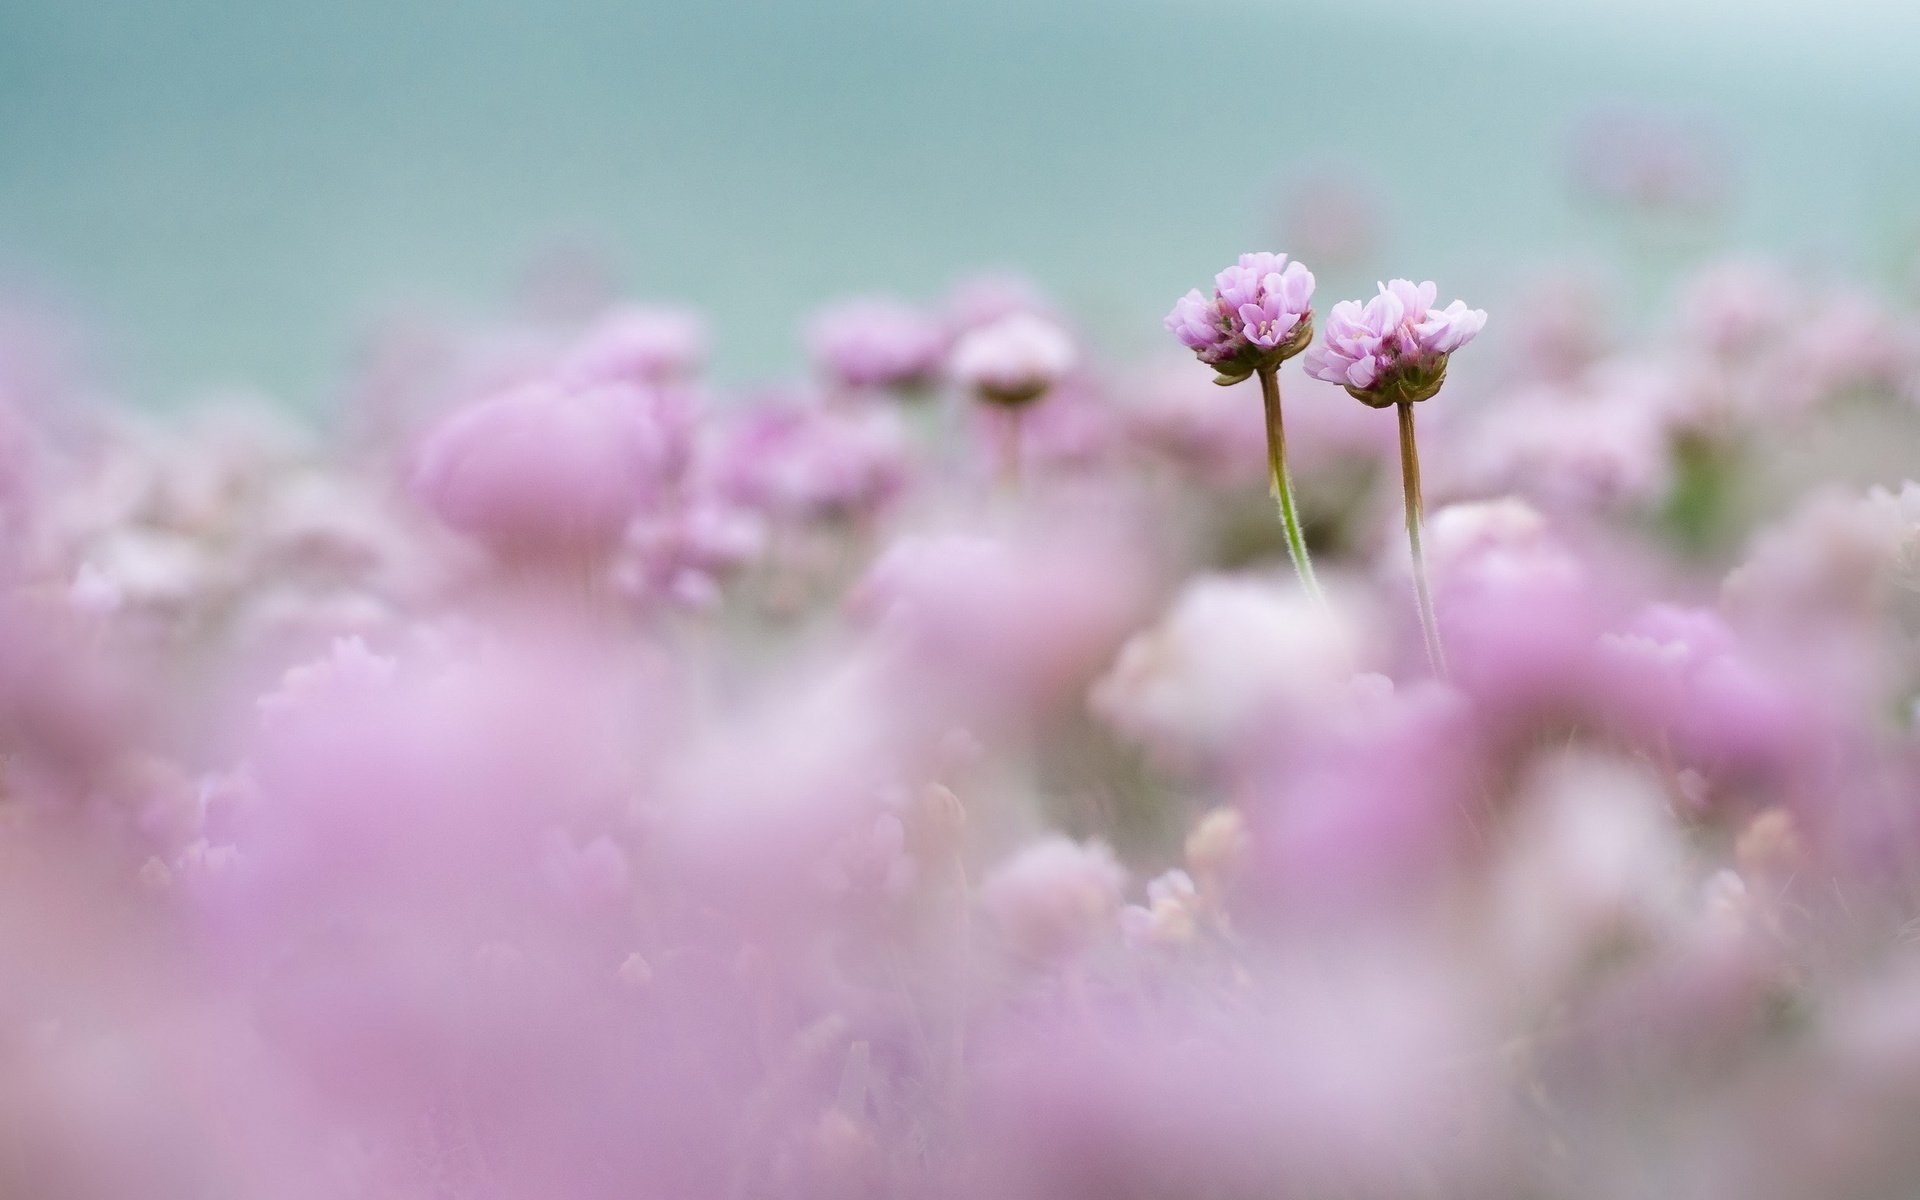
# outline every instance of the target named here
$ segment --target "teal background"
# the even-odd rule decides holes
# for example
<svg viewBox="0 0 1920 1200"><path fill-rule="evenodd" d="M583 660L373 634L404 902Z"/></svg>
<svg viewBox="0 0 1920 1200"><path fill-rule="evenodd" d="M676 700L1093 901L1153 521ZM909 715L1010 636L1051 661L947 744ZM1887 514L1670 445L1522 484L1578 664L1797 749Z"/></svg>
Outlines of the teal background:
<svg viewBox="0 0 1920 1200"><path fill-rule="evenodd" d="M1629 100L1716 124L1734 153L1739 198L1727 221L1686 246L1763 246L1903 282L1920 220L1920 15L1879 1L1705 3L1460 1L1446 5L1174 0L772 0L670 4L583 0L341 0L301 4L238 0L0 0L0 275L63 300L96 334L118 386L141 403L170 404L216 386L257 385L302 406L322 403L341 381L356 334L382 314L416 307L472 316L499 309L529 260L555 244L601 249L633 295L682 297L711 310L722 337L720 371L732 379L778 371L797 360L795 321L821 298L876 288L926 295L965 270L994 265L1030 271L1118 349L1146 344L1171 298L1239 249L1276 242L1275 195L1299 172L1356 169L1379 188L1387 235L1381 266L1482 300L1547 261L1597 261L1635 277L1666 270L1675 255L1568 201L1567 127L1595 104Z"/></svg>

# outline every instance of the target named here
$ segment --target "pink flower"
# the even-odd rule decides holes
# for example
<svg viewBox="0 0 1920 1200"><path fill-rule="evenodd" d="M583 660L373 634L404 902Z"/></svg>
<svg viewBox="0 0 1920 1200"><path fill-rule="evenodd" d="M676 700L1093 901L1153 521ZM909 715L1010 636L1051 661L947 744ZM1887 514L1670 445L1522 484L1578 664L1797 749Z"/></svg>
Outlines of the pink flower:
<svg viewBox="0 0 1920 1200"><path fill-rule="evenodd" d="M1236 382L1263 365L1275 364L1303 350L1311 336L1313 274L1298 262L1289 263L1285 255L1262 252L1241 255L1238 262L1217 274L1211 297L1195 289L1178 300L1163 324L1205 364L1216 368L1223 382Z"/></svg>
<svg viewBox="0 0 1920 1200"><path fill-rule="evenodd" d="M618 385L573 389L538 383L502 394L454 414L429 436L420 453L412 485L423 503L447 524L478 539L497 554L520 558L604 553L618 544L632 518L657 494L676 455L670 439L641 389Z"/></svg>
<svg viewBox="0 0 1920 1200"><path fill-rule="evenodd" d="M1088 947L1111 929L1121 907L1125 873L1106 846L1097 842L1079 843L1055 835L1030 844L990 874L981 887L981 902L1015 953L1030 960L1042 962L1068 957Z"/></svg>
<svg viewBox="0 0 1920 1200"><path fill-rule="evenodd" d="M1079 357L1071 337L1055 322L1030 313L1014 313L962 335L954 348L948 364L953 377L988 401L1009 406L1026 404L1045 394L1074 368Z"/></svg>
<svg viewBox="0 0 1920 1200"><path fill-rule="evenodd" d="M746 416L725 433L712 468L721 498L779 517L800 520L838 519L879 512L904 491L910 479L909 445L897 413L877 408L846 409L796 403L778 398Z"/></svg>
<svg viewBox="0 0 1920 1200"><path fill-rule="evenodd" d="M1279 731L1324 711L1363 666L1368 640L1364 621L1351 612L1336 612L1301 591L1239 576L1202 576L1187 583L1160 624L1131 638L1090 694L1093 711L1125 735L1141 740L1171 765L1208 764L1273 743Z"/></svg>
<svg viewBox="0 0 1920 1200"><path fill-rule="evenodd" d="M1480 409L1471 436L1459 438L1461 473L1478 491L1489 494L1513 491L1561 512L1592 513L1646 508L1661 502L1671 487L1674 473L1666 417L1657 402L1661 399L1618 372L1590 371L1581 386L1546 385L1513 389L1499 404Z"/></svg>
<svg viewBox="0 0 1920 1200"><path fill-rule="evenodd" d="M1788 269L1767 259L1731 258L1714 263L1696 272L1684 286L1679 305L1684 331L1691 341L1717 357L1734 358L1749 354L1785 336L1808 297Z"/></svg>
<svg viewBox="0 0 1920 1200"><path fill-rule="evenodd" d="M1600 685L1618 714L1617 723L1687 765L1745 779L1789 777L1796 757L1810 741L1811 724L1784 682L1761 669L1722 618L1712 612L1656 603L1641 611L1623 631L1600 639Z"/></svg>
<svg viewBox="0 0 1920 1200"><path fill-rule="evenodd" d="M697 375L708 357L709 335L705 321L694 311L675 307L636 305L615 309L593 325L563 358L559 373L568 380L582 385L617 382L645 385L672 382Z"/></svg>
<svg viewBox="0 0 1920 1200"><path fill-rule="evenodd" d="M1457 299L1444 310L1432 308L1438 290L1431 281L1417 285L1401 278L1379 285L1379 293L1368 302L1342 301L1330 311L1322 342L1306 352L1306 370L1313 377L1342 385L1357 398L1375 407L1427 399L1439 390L1450 354L1473 339L1485 325L1485 311L1468 309Z"/></svg>
<svg viewBox="0 0 1920 1200"><path fill-rule="evenodd" d="M917 308L897 300L882 297L850 300L821 311L808 328L807 345L815 365L833 382L852 389L912 387L926 383L934 375L947 348L947 334L939 321Z"/></svg>
<svg viewBox="0 0 1920 1200"><path fill-rule="evenodd" d="M963 716L975 727L1021 722L1068 703L1077 704L1090 678L1099 671L1140 615L1149 578L1138 549L1086 521L1062 516L1041 530L1006 537L959 532L901 537L882 554L848 596L851 611L892 649L905 693L918 705Z"/></svg>

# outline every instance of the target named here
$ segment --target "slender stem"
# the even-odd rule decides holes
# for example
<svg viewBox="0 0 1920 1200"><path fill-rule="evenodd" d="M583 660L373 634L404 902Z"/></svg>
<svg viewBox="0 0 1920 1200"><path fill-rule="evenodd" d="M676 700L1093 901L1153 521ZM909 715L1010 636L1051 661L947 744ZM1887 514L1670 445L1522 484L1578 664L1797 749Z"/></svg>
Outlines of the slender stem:
<svg viewBox="0 0 1920 1200"><path fill-rule="evenodd" d="M999 483L1007 492L1016 494L1021 490L1022 474L1022 410L1018 407L1005 407L1003 411L999 443Z"/></svg>
<svg viewBox="0 0 1920 1200"><path fill-rule="evenodd" d="M1431 667L1438 679L1447 679L1448 670L1425 564L1421 535L1423 508L1419 464L1416 445L1412 402L1402 400L1397 405L1404 500L1413 574L1424 642Z"/></svg>
<svg viewBox="0 0 1920 1200"><path fill-rule="evenodd" d="M1265 412L1271 491L1277 502L1291 560L1307 592L1317 600L1325 601L1315 577L1297 510L1286 463L1285 445L1277 367L1265 367L1258 370Z"/></svg>

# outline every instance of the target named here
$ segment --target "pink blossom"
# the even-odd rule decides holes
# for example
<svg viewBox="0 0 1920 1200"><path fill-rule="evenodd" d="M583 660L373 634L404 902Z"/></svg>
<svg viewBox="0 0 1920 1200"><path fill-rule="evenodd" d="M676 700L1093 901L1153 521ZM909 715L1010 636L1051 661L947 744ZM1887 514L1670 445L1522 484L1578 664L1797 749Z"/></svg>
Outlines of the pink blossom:
<svg viewBox="0 0 1920 1200"><path fill-rule="evenodd" d="M1670 450L1669 414L1656 407L1656 398L1634 390L1632 383L1603 371L1590 374L1587 387L1541 386L1511 389L1497 404L1482 407L1469 435L1460 438L1459 462L1454 468L1474 491L1523 495L1553 510L1578 513L1648 510L1666 498L1676 473Z"/></svg>
<svg viewBox="0 0 1920 1200"><path fill-rule="evenodd" d="M1061 520L1045 530L1001 535L961 532L901 538L879 557L848 596L850 607L894 657L908 699L916 705L997 727L1004 722L1030 720L1065 703L1078 707L1085 689L1141 614L1148 575L1137 549L1089 522Z"/></svg>
<svg viewBox="0 0 1920 1200"><path fill-rule="evenodd" d="M612 310L589 328L565 355L558 372L564 379L581 386L618 382L639 385L653 385L680 381L696 376L706 361L710 337L704 318L689 309L660 306L632 306Z"/></svg>
<svg viewBox="0 0 1920 1200"><path fill-rule="evenodd" d="M779 517L803 520L839 519L877 513L904 493L912 474L906 432L895 414L884 410L843 410L776 397L723 430L709 467L720 494L733 502Z"/></svg>
<svg viewBox="0 0 1920 1200"><path fill-rule="evenodd" d="M947 333L937 319L913 306L891 298L875 297L844 301L820 312L807 328L807 346L815 366L831 381L846 388L910 388L930 381L948 347Z"/></svg>
<svg viewBox="0 0 1920 1200"><path fill-rule="evenodd" d="M1622 729L1642 734L1684 763L1744 786L1759 778L1790 778L1811 741L1809 712L1795 701L1785 680L1774 677L1744 645L1723 619L1711 611L1656 604L1641 612L1623 631L1606 635L1601 642L1602 688L1611 693Z"/></svg>
<svg viewBox="0 0 1920 1200"><path fill-rule="evenodd" d="M508 557L604 553L616 545L631 520L658 495L674 452L668 433L654 417L645 392L620 384L579 389L537 384L503 394L457 413L437 427L422 447L413 480L414 493L443 521Z"/></svg>
<svg viewBox="0 0 1920 1200"><path fill-rule="evenodd" d="M1717 130L1666 112L1629 109L1600 110L1581 119L1571 137L1573 183L1592 198L1654 212L1699 216L1723 207L1730 189L1728 155Z"/></svg>
<svg viewBox="0 0 1920 1200"><path fill-rule="evenodd" d="M1416 285L1402 278L1379 285L1379 293L1368 302L1342 301L1330 311L1321 342L1307 351L1306 370L1314 377L1346 387L1349 393L1378 408L1400 400L1424 400L1439 390L1450 354L1473 339L1485 325L1485 311L1468 309L1457 299L1444 310L1433 308L1437 289L1431 281Z"/></svg>
<svg viewBox="0 0 1920 1200"><path fill-rule="evenodd" d="M1214 764L1276 740L1338 695L1363 667L1369 650L1366 624L1360 613L1332 611L1298 590L1250 578L1220 576L1196 579L1183 589L1159 625L1131 638L1090 694L1093 710L1125 733L1143 740L1172 763Z"/></svg>
<svg viewBox="0 0 1920 1200"><path fill-rule="evenodd" d="M1218 273L1211 297L1193 289L1179 300L1164 321L1165 327L1226 381L1243 379L1263 363L1276 363L1299 352L1311 337L1313 276L1300 262L1288 262L1286 255L1262 252L1242 254L1236 264Z"/></svg>
<svg viewBox="0 0 1920 1200"><path fill-rule="evenodd" d="M1045 394L1075 367L1079 355L1071 338L1055 322L1027 313L1015 313L963 334L953 347L947 368L957 381L993 403L1012 406L1029 403Z"/></svg>
<svg viewBox="0 0 1920 1200"><path fill-rule="evenodd" d="M1054 307L1037 284L1021 275L1002 272L986 272L962 279L950 289L944 305L950 328L960 334L988 325L1015 314L1026 313L1052 319L1057 315Z"/></svg>

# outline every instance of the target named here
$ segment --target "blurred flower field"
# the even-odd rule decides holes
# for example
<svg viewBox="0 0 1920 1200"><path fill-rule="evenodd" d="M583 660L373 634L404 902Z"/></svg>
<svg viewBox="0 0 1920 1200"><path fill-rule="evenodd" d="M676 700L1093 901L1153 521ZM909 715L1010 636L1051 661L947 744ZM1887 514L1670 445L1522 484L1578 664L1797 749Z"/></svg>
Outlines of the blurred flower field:
<svg viewBox="0 0 1920 1200"><path fill-rule="evenodd" d="M1797 261L1727 254L1695 265L1644 319L1624 319L1590 275L1548 269L1482 309L1405 278L1351 301L1316 293L1315 255L1344 269L1369 240L1365 199L1337 181L1299 194L1294 255L1252 252L1176 303L1162 330L1100 331L1023 278L982 274L936 294L826 297L800 330L808 368L758 385L716 382L743 320L649 296L381 329L356 361L344 401L316 424L246 400L162 416L116 400L57 320L21 307L0 328L0 1085L0 1194L28 1197L1106 1200L1431 1197L1896 1198L1920 1180L1920 731L1920 311L1877 288ZM1707 153L1627 124L1587 130L1576 173L1602 202L1687 220L1717 201Z"/></svg>

